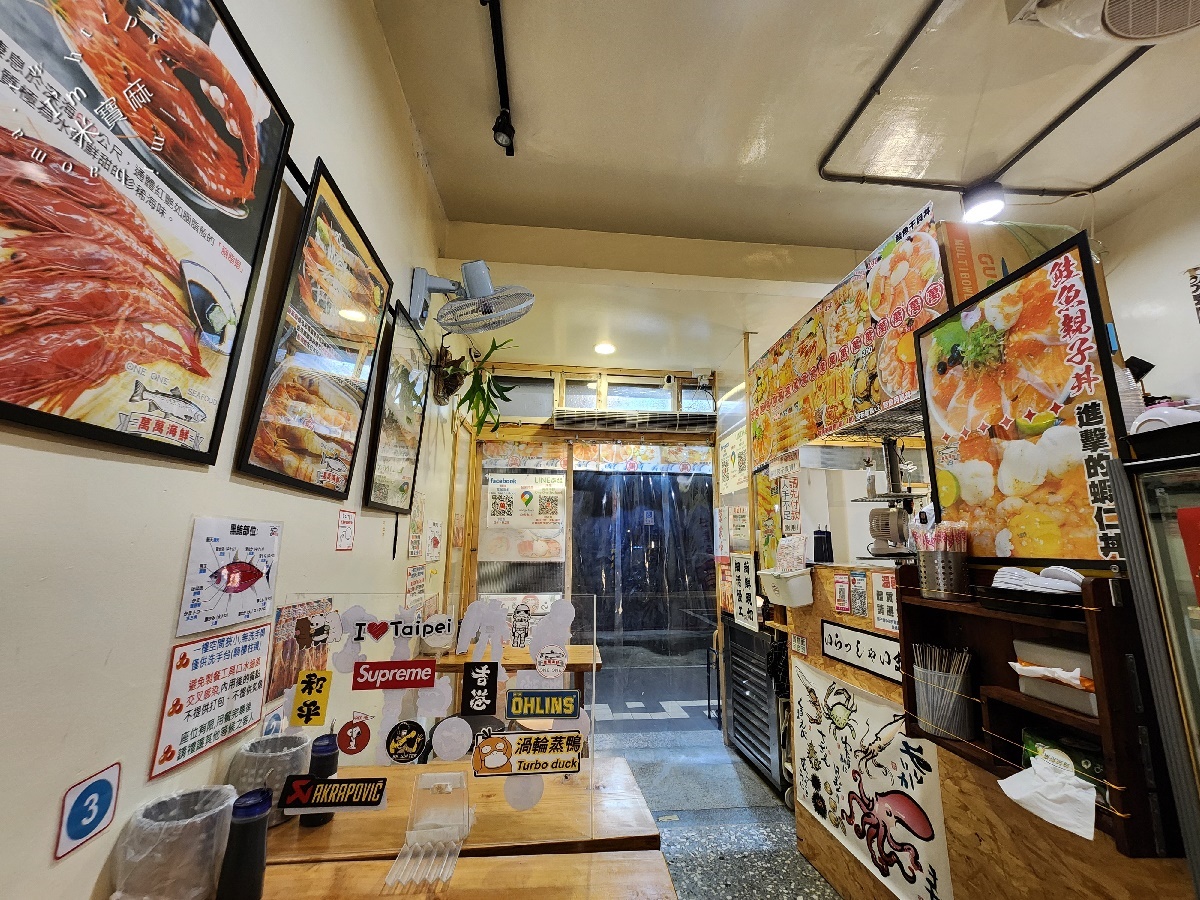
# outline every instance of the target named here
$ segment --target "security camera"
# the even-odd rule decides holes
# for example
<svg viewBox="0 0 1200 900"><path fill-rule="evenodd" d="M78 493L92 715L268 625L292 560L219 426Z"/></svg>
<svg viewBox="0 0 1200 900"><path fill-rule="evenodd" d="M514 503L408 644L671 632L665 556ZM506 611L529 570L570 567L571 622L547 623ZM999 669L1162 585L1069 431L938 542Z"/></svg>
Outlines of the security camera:
<svg viewBox="0 0 1200 900"><path fill-rule="evenodd" d="M664 376L663 387L671 387L675 382L675 376L672 374L667 374Z"/></svg>

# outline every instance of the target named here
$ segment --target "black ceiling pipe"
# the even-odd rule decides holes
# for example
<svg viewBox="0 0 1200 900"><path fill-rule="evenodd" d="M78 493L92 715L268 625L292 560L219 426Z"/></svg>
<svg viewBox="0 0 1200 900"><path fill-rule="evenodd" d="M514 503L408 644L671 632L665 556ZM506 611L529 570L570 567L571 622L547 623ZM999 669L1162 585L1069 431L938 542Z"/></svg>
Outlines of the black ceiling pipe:
<svg viewBox="0 0 1200 900"><path fill-rule="evenodd" d="M503 35L502 15L499 0L480 0L481 5L487 7L489 11L500 111L493 127L493 137L497 144L504 148L506 157L515 155L515 130L512 123Z"/></svg>

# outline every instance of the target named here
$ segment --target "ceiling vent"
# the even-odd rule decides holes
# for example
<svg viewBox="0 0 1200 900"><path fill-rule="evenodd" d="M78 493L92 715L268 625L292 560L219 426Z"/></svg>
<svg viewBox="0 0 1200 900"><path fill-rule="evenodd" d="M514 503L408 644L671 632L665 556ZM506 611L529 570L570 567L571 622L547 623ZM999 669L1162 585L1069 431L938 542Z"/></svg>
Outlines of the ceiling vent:
<svg viewBox="0 0 1200 900"><path fill-rule="evenodd" d="M1154 44L1178 38L1200 27L1200 0L1041 0L1035 5L1037 21L1046 26L1081 38L1114 41L1141 45Z"/></svg>
<svg viewBox="0 0 1200 900"><path fill-rule="evenodd" d="M610 431L714 434L716 426L716 413L649 411L616 411L576 410L559 408L554 411L552 422L555 429L578 431Z"/></svg>

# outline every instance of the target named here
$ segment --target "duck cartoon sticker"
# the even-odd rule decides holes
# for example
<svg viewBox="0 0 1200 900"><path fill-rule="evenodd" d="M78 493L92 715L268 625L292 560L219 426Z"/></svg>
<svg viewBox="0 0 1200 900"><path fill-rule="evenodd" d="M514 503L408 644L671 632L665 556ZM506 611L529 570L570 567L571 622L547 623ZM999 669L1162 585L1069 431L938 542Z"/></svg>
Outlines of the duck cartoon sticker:
<svg viewBox="0 0 1200 900"><path fill-rule="evenodd" d="M472 755L472 768L476 776L555 774L575 773L579 771L582 742L582 731L495 733L485 730L479 737Z"/></svg>
<svg viewBox="0 0 1200 900"><path fill-rule="evenodd" d="M479 775L500 775L512 773L512 745L507 738L502 735L488 735L480 740L474 750L472 759L474 774Z"/></svg>

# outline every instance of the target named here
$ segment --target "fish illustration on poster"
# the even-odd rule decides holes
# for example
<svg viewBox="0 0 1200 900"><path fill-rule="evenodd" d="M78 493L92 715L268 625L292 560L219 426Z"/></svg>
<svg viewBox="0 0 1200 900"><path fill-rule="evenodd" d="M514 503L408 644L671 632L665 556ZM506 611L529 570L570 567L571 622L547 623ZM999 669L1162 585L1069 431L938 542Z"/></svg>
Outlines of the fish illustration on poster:
<svg viewBox="0 0 1200 900"><path fill-rule="evenodd" d="M275 566L279 554L282 528L280 523L214 517L195 518L177 630L178 637L256 620L270 615L274 604Z"/></svg>
<svg viewBox="0 0 1200 900"><path fill-rule="evenodd" d="M896 896L905 900L952 900L953 893L941 796L937 749L931 741L910 738L905 734L903 711L893 703L850 686L793 657L791 667L796 801L839 841Z"/></svg>

